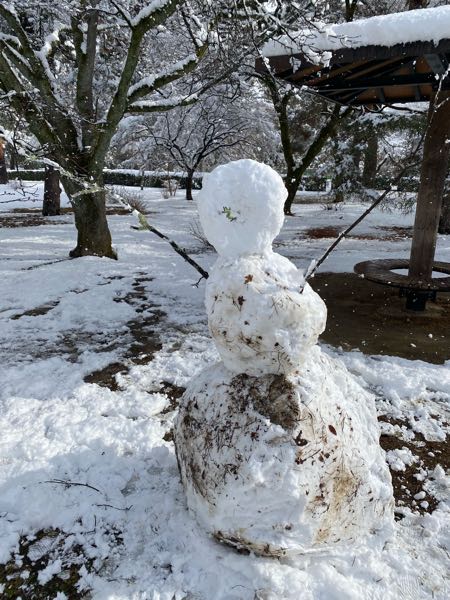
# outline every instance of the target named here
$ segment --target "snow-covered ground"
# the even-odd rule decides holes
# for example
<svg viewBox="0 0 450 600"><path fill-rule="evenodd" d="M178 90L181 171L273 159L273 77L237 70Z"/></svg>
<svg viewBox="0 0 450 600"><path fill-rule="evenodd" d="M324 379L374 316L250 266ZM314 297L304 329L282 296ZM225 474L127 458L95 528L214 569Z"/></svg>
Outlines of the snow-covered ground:
<svg viewBox="0 0 450 600"><path fill-rule="evenodd" d="M146 231L134 231L135 217L114 215L108 217L120 261L90 257L67 261L68 251L76 244L72 214L49 218L44 226L0 228L0 432L0 561L9 565L5 578L0 578L0 597L10 597L7 575L20 573L25 587L52 585L48 598L76 598L66 587L75 571L79 594L98 599L207 600L276 600L447 599L450 595L450 481L441 467L418 469L419 490L411 507L400 507L403 518L396 523L396 537L379 553L366 548L286 560L264 559L237 553L207 538L187 512L171 438L176 393L200 370L219 358L207 330L203 303L204 281L195 286L199 276L167 243ZM344 362L361 384L375 392L384 434L398 436L400 443L387 454L391 469L406 470L419 461L413 442L441 453L450 426L450 362L440 365L389 357L373 357L324 348ZM321 271L351 271L354 263L371 258L408 257L410 242L403 229L412 226L413 215L376 211L331 256ZM363 211L363 205L349 204L334 212L317 205L296 205L297 217L287 220L275 248L303 269L326 248L332 239L305 235L311 228L342 228ZM148 221L182 245L208 270L217 256L191 234L197 220L195 204L184 201L181 191L175 199L163 200L159 189L138 193L149 205ZM11 195L0 195L0 218L4 224L22 214L10 212L15 208L37 208L37 203L25 202L11 187ZM113 389L93 383L89 375L114 363L122 365ZM437 259L449 259L450 238L439 239ZM144 343L147 338L153 339L152 350ZM22 598L34 597L24 590Z"/></svg>

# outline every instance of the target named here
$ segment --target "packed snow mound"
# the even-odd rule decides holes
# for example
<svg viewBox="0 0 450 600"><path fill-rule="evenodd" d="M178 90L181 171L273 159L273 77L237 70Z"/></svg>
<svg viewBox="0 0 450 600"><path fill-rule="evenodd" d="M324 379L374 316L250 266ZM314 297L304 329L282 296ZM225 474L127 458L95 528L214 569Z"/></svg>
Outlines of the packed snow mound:
<svg viewBox="0 0 450 600"><path fill-rule="evenodd" d="M310 353L301 376L268 375L256 378L245 374L235 375L219 363L207 369L194 379L183 396L175 428L175 440L178 459L189 508L203 528L221 541L236 547L248 549L258 555L280 556L333 547L342 544L367 542L379 548L393 533L393 500L390 474L378 442L379 436L373 397L360 386L341 364L325 355L317 346Z"/></svg>
<svg viewBox="0 0 450 600"><path fill-rule="evenodd" d="M272 241L280 231L284 220L283 207L287 194L282 178L270 166L248 159L243 159L219 166L203 178L203 186L197 197L198 207L201 224L207 238L214 246L219 254L230 258L250 254L262 254L271 250Z"/></svg>
<svg viewBox="0 0 450 600"><path fill-rule="evenodd" d="M290 373L300 368L308 352L316 343L326 324L326 306L318 294L304 281L302 273L286 258L271 251L263 257L255 255L234 259L219 257L212 270L206 286L206 304L209 328L224 364L233 372L254 375Z"/></svg>

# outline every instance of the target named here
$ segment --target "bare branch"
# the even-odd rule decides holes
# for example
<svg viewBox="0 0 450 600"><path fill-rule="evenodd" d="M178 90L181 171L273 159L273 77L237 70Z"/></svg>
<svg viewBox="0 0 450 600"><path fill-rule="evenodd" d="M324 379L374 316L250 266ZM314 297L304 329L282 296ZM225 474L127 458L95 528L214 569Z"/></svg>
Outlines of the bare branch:
<svg viewBox="0 0 450 600"><path fill-rule="evenodd" d="M166 240L179 255L187 262L197 270L204 279L208 279L209 273L202 268L198 263L187 254L184 250L179 247L177 243L172 240L167 236L151 225L148 222L144 216L139 215L144 218L140 218L141 227L132 226L132 229L141 230L145 229L153 233L162 239Z"/></svg>

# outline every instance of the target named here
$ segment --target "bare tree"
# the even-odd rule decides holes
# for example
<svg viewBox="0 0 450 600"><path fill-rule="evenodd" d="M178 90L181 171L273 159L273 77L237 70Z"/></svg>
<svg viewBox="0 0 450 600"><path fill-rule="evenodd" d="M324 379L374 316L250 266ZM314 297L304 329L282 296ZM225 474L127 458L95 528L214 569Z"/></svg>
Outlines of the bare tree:
<svg viewBox="0 0 450 600"><path fill-rule="evenodd" d="M247 145L246 135L249 131L251 124L239 111L234 105L219 97L214 97L193 107L178 109L170 114L161 115L157 124L148 131L157 151L170 158L172 163L186 173L186 200L192 200L193 176L201 165L213 157L219 155L225 159L234 158L232 150L241 149Z"/></svg>

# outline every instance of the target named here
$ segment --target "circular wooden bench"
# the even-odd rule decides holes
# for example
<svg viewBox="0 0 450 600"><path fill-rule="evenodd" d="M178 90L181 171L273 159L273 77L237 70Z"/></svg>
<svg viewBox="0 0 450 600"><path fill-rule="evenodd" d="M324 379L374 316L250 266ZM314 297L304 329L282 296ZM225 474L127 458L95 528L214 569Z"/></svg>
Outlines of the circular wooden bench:
<svg viewBox="0 0 450 600"><path fill-rule="evenodd" d="M433 272L443 273L449 276L436 278L426 279L411 276L393 272L394 270L409 269L409 259L391 259L389 260L380 260L366 261L358 263L354 266L354 272L365 277L367 279L374 282L394 287L399 288L401 296L406 296L407 300L406 305L407 309L420 311L424 310L427 300L435 300L437 292L450 292L450 267L450 263L440 262L434 262L433 267Z"/></svg>

